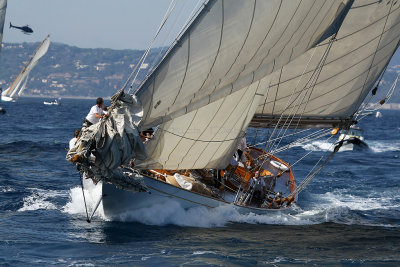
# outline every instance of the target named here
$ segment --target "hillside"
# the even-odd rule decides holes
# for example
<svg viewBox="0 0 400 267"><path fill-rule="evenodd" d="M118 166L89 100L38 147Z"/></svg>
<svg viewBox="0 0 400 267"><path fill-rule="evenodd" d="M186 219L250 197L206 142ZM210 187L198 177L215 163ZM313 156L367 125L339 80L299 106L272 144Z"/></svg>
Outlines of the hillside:
<svg viewBox="0 0 400 267"><path fill-rule="evenodd" d="M31 72L24 95L42 96L51 97L87 97L110 96L122 87L127 78L142 55L144 51L136 50L89 49L84 49L57 43L51 43L48 52ZM16 77L39 44L35 43L9 44L5 43L2 48L0 60L0 86L4 88L8 87ZM160 49L153 49L150 53L146 62L149 66L154 63L155 57L159 56ZM145 68L147 69L142 70L139 79L143 79L149 67Z"/></svg>
<svg viewBox="0 0 400 267"><path fill-rule="evenodd" d="M101 96L105 97L113 95L116 91L122 87L127 78L142 55L144 51L136 50L88 49L80 48L58 43L52 43L47 54L41 60L31 73L27 87L24 94L32 96L55 97L94 97ZM31 56L39 43L25 43L19 44L5 43L3 46L0 59L0 87L7 88L17 76L21 70L24 64ZM383 81L375 101L379 101L387 90L392 84L400 70L400 53L396 53L393 58L384 76ZM143 80L149 68L155 64L159 59L160 49L153 49L150 53L146 62L149 65L139 74L138 81ZM400 90L398 88L390 101L391 103L400 103Z"/></svg>

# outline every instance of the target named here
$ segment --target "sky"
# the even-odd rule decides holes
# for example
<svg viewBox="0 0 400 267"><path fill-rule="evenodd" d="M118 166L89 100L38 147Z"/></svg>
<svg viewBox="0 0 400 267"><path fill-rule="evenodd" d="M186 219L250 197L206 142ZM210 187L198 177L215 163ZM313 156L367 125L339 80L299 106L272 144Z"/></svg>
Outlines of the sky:
<svg viewBox="0 0 400 267"><path fill-rule="evenodd" d="M137 49L145 49L153 38L172 0L53 0L8 0L3 39L4 43L41 42L49 33L51 41L85 48ZM175 14L180 14L186 18L177 21L186 21L193 8L198 6L199 0L176 0L177 2ZM23 34L19 29L9 28L10 22L14 25L19 26L29 25L35 31L30 35ZM175 17L171 16L171 20Z"/></svg>

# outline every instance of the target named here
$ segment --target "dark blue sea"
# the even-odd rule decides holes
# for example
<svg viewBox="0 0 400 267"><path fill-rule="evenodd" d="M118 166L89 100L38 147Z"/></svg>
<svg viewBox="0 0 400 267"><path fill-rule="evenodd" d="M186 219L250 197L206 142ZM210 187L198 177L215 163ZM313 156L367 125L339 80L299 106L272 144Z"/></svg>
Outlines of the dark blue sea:
<svg viewBox="0 0 400 267"><path fill-rule="evenodd" d="M365 130L364 137L370 148L363 151L349 151L339 152L299 196L296 205L289 210L273 212L267 215L241 214L229 209L206 210L202 208L183 210L175 206L168 206L121 218L117 220L110 220L97 213L91 223L87 223L78 174L73 166L65 161L66 148L75 128L79 128L94 100L62 100L62 106L45 106L42 101L54 99L21 98L16 103L1 103L8 112L0 117L0 265L17 266L112 266L116 265L129 266L291 266L295 265L316 266L400 266L400 111L382 110L383 118L370 116L360 121L359 126ZM319 158L329 152L329 144L325 141L314 141L310 144L296 147L292 153L286 152L280 155L291 163L295 157L313 151L307 159L293 167L297 182L301 181Z"/></svg>

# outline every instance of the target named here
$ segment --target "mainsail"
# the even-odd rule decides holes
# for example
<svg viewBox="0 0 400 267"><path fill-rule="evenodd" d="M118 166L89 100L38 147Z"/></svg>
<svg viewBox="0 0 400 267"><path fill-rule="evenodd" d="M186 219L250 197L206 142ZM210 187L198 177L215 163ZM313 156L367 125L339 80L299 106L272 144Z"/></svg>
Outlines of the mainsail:
<svg viewBox="0 0 400 267"><path fill-rule="evenodd" d="M293 125L332 127L333 126L341 126L351 123L352 117L387 65L399 45L400 35L400 5L395 1L383 1L368 0L354 2L334 40L328 41L307 52L275 72L270 76L271 84L263 102L259 106L250 126L259 127L270 127L276 125L280 118L280 126L291 121Z"/></svg>
<svg viewBox="0 0 400 267"><path fill-rule="evenodd" d="M323 39L337 31L341 21L351 5L352 1L276 0L267 1L261 0L246 1L238 0L210 0L194 21L182 35L174 46L155 70L139 89L136 95L144 107L144 116L141 126L145 128L155 126L172 119L202 107L229 95L262 79L267 75L280 68L319 43Z"/></svg>
<svg viewBox="0 0 400 267"><path fill-rule="evenodd" d="M183 36L178 47L163 62L148 80L140 89L137 95L142 101L145 113L142 126L152 126L161 122L153 139L146 144L148 155L147 160L135 162L138 168L181 169L224 168L229 162L238 143L244 134L257 106L269 87L270 80L267 76L317 44L321 40L337 31L352 2L332 1L250 1L212 1L199 17ZM206 39L210 46L202 45Z"/></svg>
<svg viewBox="0 0 400 267"><path fill-rule="evenodd" d="M11 99L15 99L17 94L19 97L23 92L26 86L26 84L28 80L29 74L32 70L38 63L41 58L47 53L50 43L50 36L48 35L39 45L30 59L25 65L21 72L20 73L9 88L5 91L3 92L3 96L9 97Z"/></svg>

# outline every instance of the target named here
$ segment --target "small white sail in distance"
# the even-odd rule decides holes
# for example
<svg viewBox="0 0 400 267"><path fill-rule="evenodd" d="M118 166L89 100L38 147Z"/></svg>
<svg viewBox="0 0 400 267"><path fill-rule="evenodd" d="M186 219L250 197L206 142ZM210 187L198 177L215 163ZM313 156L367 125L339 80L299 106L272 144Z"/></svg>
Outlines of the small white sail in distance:
<svg viewBox="0 0 400 267"><path fill-rule="evenodd" d="M16 97L21 95L25 89L29 74L32 70L38 63L41 58L47 53L50 43L50 35L48 35L39 45L30 59L26 64L20 73L8 89L3 92L2 96L5 101L9 100L10 101L15 100Z"/></svg>

